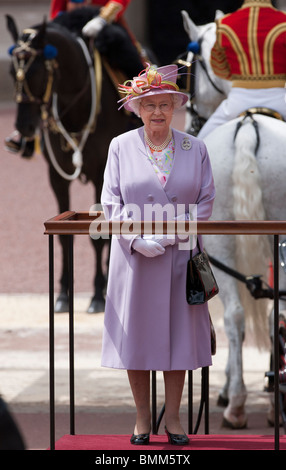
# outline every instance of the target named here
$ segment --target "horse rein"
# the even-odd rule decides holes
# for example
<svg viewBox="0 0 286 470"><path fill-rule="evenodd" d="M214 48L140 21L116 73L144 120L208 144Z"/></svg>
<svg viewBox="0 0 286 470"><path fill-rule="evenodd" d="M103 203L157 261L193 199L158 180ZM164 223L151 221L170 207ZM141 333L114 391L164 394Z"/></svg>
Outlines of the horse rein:
<svg viewBox="0 0 286 470"><path fill-rule="evenodd" d="M82 151L91 131L95 124L96 116L99 110L98 105L99 101L97 95L97 86L98 84L94 78L94 69L90 53L85 43L82 38L78 37L77 40L81 47L89 69L91 92L91 105L89 119L84 129L79 143L67 132L62 123L58 114L57 98L57 94L53 93L52 108L52 112L56 128L66 140L74 152L72 156L72 162L75 167L75 170L73 174L67 174L59 165L55 157L50 140L48 130L48 125L44 126L43 133L46 146L52 163L56 171L65 179L70 181L78 178L81 172L83 161ZM95 50L94 60L99 74L99 79L101 82L101 63L98 51Z"/></svg>

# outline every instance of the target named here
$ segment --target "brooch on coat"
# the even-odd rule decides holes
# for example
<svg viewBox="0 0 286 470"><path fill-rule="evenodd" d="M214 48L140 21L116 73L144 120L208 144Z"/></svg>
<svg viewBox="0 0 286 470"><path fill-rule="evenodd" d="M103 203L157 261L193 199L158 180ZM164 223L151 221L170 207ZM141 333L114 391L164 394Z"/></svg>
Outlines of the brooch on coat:
<svg viewBox="0 0 286 470"><path fill-rule="evenodd" d="M181 144L181 148L184 150L190 150L192 146L192 144L189 138L188 137L184 137Z"/></svg>

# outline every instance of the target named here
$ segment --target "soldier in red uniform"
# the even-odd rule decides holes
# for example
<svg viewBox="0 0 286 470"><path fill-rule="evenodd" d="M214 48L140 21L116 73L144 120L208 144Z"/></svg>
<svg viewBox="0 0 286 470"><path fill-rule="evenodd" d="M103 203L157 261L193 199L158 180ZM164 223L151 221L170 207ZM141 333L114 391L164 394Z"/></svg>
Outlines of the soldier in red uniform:
<svg viewBox="0 0 286 470"><path fill-rule="evenodd" d="M203 138L218 126L236 117L242 112L251 107L263 107L279 112L286 121L285 85L286 79L286 13L278 10L273 7L270 0L244 0L242 7L235 12L227 15L217 21L217 32L216 41L211 52L211 64L215 74L221 78L232 81L232 88L226 100L223 101L198 134L198 138Z"/></svg>
<svg viewBox="0 0 286 470"><path fill-rule="evenodd" d="M95 46L105 57L110 64L112 68L120 69L127 76L136 76L146 66L145 61L149 62L145 53L128 26L123 16L131 0L51 0L50 15L51 19L62 24L71 30L75 29L77 33L81 32L84 36L95 39ZM75 27L74 18L69 20L66 14L80 8L83 9L78 19L79 23ZM86 15L83 14L84 8L82 7L97 7L93 9L86 8L88 11Z"/></svg>
<svg viewBox="0 0 286 470"><path fill-rule="evenodd" d="M86 36L95 37L97 36L105 24L110 23L114 21L120 20L123 14L131 0L52 0L50 10L50 16L52 20L60 13L67 11L71 11L77 8L80 8L84 6L88 6L92 5L100 7L100 12L98 16L87 23L84 28L83 32Z"/></svg>

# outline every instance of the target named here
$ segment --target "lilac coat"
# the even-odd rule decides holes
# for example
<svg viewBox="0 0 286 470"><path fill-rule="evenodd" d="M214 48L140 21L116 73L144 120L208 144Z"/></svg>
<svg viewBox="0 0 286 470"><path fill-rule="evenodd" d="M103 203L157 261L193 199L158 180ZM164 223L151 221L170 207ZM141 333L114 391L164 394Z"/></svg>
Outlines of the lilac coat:
<svg viewBox="0 0 286 470"><path fill-rule="evenodd" d="M189 306L186 301L185 287L186 283L186 269L189 250L178 250L178 244L166 247L165 253L154 258L148 258L132 249L133 236L112 238L106 302L102 352L102 366L123 369L152 370L190 370L211 365L210 325L207 304L200 306ZM152 166L147 158L142 127L114 138L111 143L106 167L101 201L106 218L114 219L116 215L114 209L123 211L127 204L136 203L144 214L144 204L173 204L174 208L185 203L187 212L190 204L197 204L198 220L207 220L211 215L215 192L211 167L205 144L194 137L173 129L175 144L175 155L172 169L165 187L162 186ZM182 142L186 136L191 144L191 148L187 150L182 149Z"/></svg>

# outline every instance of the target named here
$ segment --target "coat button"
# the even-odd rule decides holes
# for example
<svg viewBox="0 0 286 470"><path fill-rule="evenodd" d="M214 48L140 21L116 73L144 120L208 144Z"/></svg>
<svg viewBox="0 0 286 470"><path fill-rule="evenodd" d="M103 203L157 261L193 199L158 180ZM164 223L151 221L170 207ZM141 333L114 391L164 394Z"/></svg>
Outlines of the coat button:
<svg viewBox="0 0 286 470"><path fill-rule="evenodd" d="M151 194L150 193L147 197L148 202L149 201L153 201L154 199L153 195Z"/></svg>
<svg viewBox="0 0 286 470"><path fill-rule="evenodd" d="M171 198L172 202L176 202L177 200L177 196L175 195L174 194Z"/></svg>

